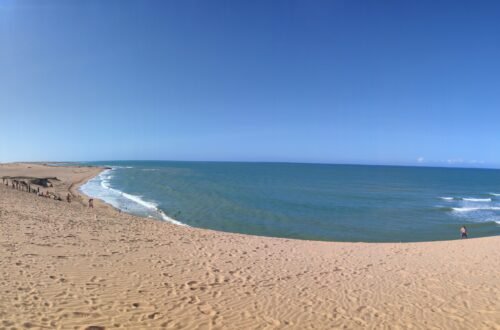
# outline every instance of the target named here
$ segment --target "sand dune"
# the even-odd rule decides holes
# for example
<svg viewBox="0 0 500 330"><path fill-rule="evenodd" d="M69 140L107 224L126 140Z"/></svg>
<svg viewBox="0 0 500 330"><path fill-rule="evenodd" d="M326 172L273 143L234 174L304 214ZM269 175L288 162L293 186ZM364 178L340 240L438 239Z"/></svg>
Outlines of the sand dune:
<svg viewBox="0 0 500 330"><path fill-rule="evenodd" d="M0 177L19 175L57 177L60 181L51 189L64 196L70 188L76 198L70 203L48 199L0 185L0 328L87 328L93 326L109 328L260 329L352 328L395 329L500 329L500 237L424 243L382 244L319 242L249 236L183 227L121 213L102 203L89 210L85 205L86 197L77 195L76 186L98 173L100 169L80 167L51 167L34 164L0 164Z"/></svg>

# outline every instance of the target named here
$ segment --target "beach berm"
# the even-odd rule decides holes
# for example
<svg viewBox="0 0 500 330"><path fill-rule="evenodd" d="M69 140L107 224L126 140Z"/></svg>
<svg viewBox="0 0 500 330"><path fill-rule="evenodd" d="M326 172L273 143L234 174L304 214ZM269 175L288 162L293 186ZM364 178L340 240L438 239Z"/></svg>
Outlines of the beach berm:
<svg viewBox="0 0 500 330"><path fill-rule="evenodd" d="M500 237L417 243L356 243L322 242L232 234L176 225L156 220L137 217L117 210L97 199L92 209L88 207L88 197L79 193L77 187L98 174L103 168L75 166L51 166L31 164L0 164L0 177L58 178L40 190L62 197L60 201L0 184L0 328L106 329L111 328L238 329L328 329L332 328L405 329L500 329ZM70 204L64 199L69 192L73 197Z"/></svg>

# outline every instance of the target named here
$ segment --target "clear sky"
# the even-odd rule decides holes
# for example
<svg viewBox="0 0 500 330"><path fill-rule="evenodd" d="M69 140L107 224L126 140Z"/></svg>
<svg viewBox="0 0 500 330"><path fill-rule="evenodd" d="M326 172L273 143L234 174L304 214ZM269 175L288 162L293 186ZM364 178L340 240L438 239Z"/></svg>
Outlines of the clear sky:
<svg viewBox="0 0 500 330"><path fill-rule="evenodd" d="M0 161L45 160L110 160L119 159L277 161L500 167L500 1L254 1L214 1L38 0L28 1L0 0Z"/></svg>

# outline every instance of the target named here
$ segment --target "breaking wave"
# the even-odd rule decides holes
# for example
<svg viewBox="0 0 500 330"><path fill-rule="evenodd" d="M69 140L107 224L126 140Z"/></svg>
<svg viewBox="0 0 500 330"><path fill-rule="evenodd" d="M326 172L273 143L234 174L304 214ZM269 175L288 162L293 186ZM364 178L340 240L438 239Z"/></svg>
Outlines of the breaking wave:
<svg viewBox="0 0 500 330"><path fill-rule="evenodd" d="M80 191L89 196L100 199L125 212L159 219L178 225L188 226L187 225L166 215L164 211L160 209L155 202L144 200L141 196L133 195L111 187L110 185L110 181L113 177L113 171L118 168L133 168L131 167L115 167L105 170L98 175L80 187Z"/></svg>

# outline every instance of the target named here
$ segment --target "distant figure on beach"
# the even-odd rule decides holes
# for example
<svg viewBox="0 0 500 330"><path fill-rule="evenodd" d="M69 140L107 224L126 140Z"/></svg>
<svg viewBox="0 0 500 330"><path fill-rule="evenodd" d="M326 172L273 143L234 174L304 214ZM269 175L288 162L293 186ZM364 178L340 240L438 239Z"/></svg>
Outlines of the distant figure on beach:
<svg viewBox="0 0 500 330"><path fill-rule="evenodd" d="M461 237L462 239L466 238L464 239L468 238L467 233L468 235L467 230L468 229L464 226L463 225L460 229Z"/></svg>
<svg viewBox="0 0 500 330"><path fill-rule="evenodd" d="M88 203L88 207L91 208L93 208L93 199L89 199Z"/></svg>
<svg viewBox="0 0 500 330"><path fill-rule="evenodd" d="M68 192L67 197L68 198L66 198L68 203L71 203L71 196Z"/></svg>

